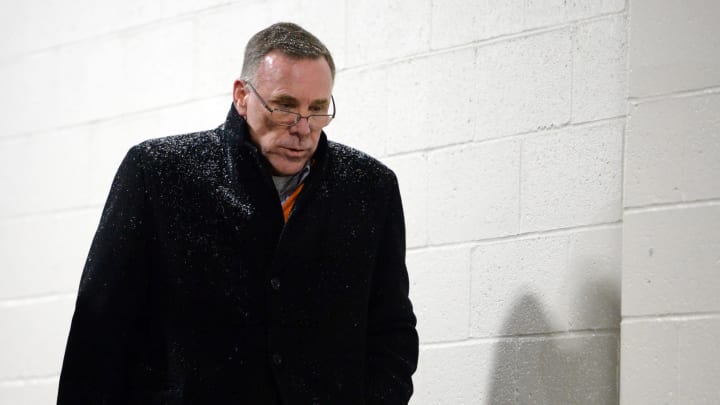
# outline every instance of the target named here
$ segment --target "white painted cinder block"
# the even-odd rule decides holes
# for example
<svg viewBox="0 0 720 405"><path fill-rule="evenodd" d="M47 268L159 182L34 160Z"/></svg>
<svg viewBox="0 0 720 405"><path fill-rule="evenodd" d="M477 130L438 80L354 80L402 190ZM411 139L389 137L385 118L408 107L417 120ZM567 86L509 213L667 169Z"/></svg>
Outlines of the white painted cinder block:
<svg viewBox="0 0 720 405"><path fill-rule="evenodd" d="M701 316L668 320L657 319L635 320L623 323L622 329L621 372L621 404L688 404L692 403L709 404L720 403L720 391L716 382L720 379L720 348L717 344L717 338L720 334L720 317L716 316Z"/></svg>
<svg viewBox="0 0 720 405"><path fill-rule="evenodd" d="M663 203L681 202L716 198L720 198L720 121L717 117L720 112L720 94L710 94L696 97L668 99L644 103L633 106L626 135L626 161L624 199L626 207Z"/></svg>
<svg viewBox="0 0 720 405"><path fill-rule="evenodd" d="M411 248L426 245L428 237L427 232L428 202L428 163L426 154L413 154L384 159L384 163L395 171L400 187L406 225L406 245Z"/></svg>
<svg viewBox="0 0 720 405"><path fill-rule="evenodd" d="M102 204L107 196L111 181L120 162L129 148L133 145L147 139L193 131L213 129L223 122L231 104L230 96L224 96L101 122L95 124L42 133L29 137L15 139L0 143L0 178L6 190L0 197L0 218L45 211Z"/></svg>
<svg viewBox="0 0 720 405"><path fill-rule="evenodd" d="M720 261L717 256L720 251L720 204L715 203L689 208L677 207L636 212L626 212L624 217L623 280L622 313L626 316L720 311L720 300L717 295L720 290Z"/></svg>
<svg viewBox="0 0 720 405"><path fill-rule="evenodd" d="M619 13L625 11L626 5L626 0L603 0L599 1L595 0L579 0L568 2L561 0L553 0L553 3L557 5L561 3L565 10L566 20L574 20L591 18L605 14ZM539 4L537 7L541 7Z"/></svg>
<svg viewBox="0 0 720 405"><path fill-rule="evenodd" d="M123 101L135 96L139 104L146 94L131 94L127 86L128 76L125 69L125 63L134 64L127 60L124 40L122 36L109 36L95 40L82 42L58 49L56 66L52 68L58 71L59 87L56 94L45 93L56 101L56 109L48 119L38 122L31 122L26 124L37 130L46 130L54 127L72 125L123 114Z"/></svg>
<svg viewBox="0 0 720 405"><path fill-rule="evenodd" d="M429 191L428 206L433 208L428 210L428 236L430 244L438 244L469 241L508 235L517 234L519 226L519 171L520 145L518 141L489 142L441 150L429 153Z"/></svg>
<svg viewBox="0 0 720 405"><path fill-rule="evenodd" d="M20 404L37 405L51 405L56 403L57 397L58 377L44 378L40 380L3 382L0 382L0 403L10 405Z"/></svg>
<svg viewBox="0 0 720 405"><path fill-rule="evenodd" d="M336 118L325 130L330 139L349 145L378 158L386 155L386 145L389 135L387 129L388 118L397 119L386 106L388 87L386 68L372 68L371 69L344 71L339 72L335 81L334 94L337 110Z"/></svg>
<svg viewBox="0 0 720 405"><path fill-rule="evenodd" d="M567 309L567 330L618 329L621 317L622 245L622 234L620 225L614 225L610 227L577 232L568 235L568 246L566 263L567 277L565 281L568 292L566 302L570 305Z"/></svg>
<svg viewBox="0 0 720 405"><path fill-rule="evenodd" d="M472 335L476 337L504 336L592 329L615 329L619 327L620 313L620 263L621 249L620 226L610 228L575 232L571 234L509 241L479 245L472 250L472 282L471 321Z"/></svg>
<svg viewBox="0 0 720 405"><path fill-rule="evenodd" d="M417 392L410 404L416 405L436 405L517 404L617 404L617 361L618 335L610 333L570 336L492 339L458 345L430 347L421 350L421 360L415 380Z"/></svg>
<svg viewBox="0 0 720 405"><path fill-rule="evenodd" d="M460 0L433 0L432 19L432 47L436 49L544 27L549 27L566 23L570 21L611 13L616 13L624 10L625 0L600 1L592 0L568 1L556 0L537 2L530 2L523 0L489 0L484 1Z"/></svg>
<svg viewBox="0 0 720 405"><path fill-rule="evenodd" d="M0 333L0 380L15 380L25 377L45 377L57 375L61 366L75 301L74 297L62 296L60 297L43 299L30 303L20 303L11 305L6 303L0 304L0 325L3 325L3 333Z"/></svg>
<svg viewBox="0 0 720 405"><path fill-rule="evenodd" d="M146 31L129 34L123 38L123 79L115 83L116 87L113 94L119 98L119 108L122 113L141 111L147 109L186 101L191 98L193 74L192 56L193 46L193 24L187 20L176 23L156 25ZM97 95L100 100L108 95Z"/></svg>
<svg viewBox="0 0 720 405"><path fill-rule="evenodd" d="M627 31L625 15L614 15L610 17L578 25L575 35L575 43L573 57L573 71L572 118L573 122L582 122L626 115L627 105Z"/></svg>
<svg viewBox="0 0 720 405"><path fill-rule="evenodd" d="M186 101L192 97L193 73L193 24L189 20L176 23L153 26L141 31L136 31L116 37L103 38L64 49L62 55L63 62L62 71L66 78L62 83L60 99L70 103L62 108L63 116L57 126L117 116Z"/></svg>
<svg viewBox="0 0 720 405"><path fill-rule="evenodd" d="M151 2L140 0L111 1L99 2L91 0L77 0L70 2L59 0L30 0L21 2L4 2L0 4L0 26L6 27L6 31L14 35L3 35L0 41L0 47L5 55L11 56L105 35L122 30L127 30L132 28L218 6L230 0L160 0Z"/></svg>
<svg viewBox="0 0 720 405"><path fill-rule="evenodd" d="M0 72L9 75L0 82L8 85L10 97L1 101L0 107L7 107L15 118L3 124L3 133L16 134L68 126L187 101L191 98L193 82L193 24L189 21L171 24L164 24L118 36L102 37L98 39L23 57L3 68Z"/></svg>
<svg viewBox="0 0 720 405"><path fill-rule="evenodd" d="M454 247L409 252L407 259L407 264L411 283L410 291L415 313L418 318L418 333L422 343L461 340L469 337L470 299L470 247Z"/></svg>
<svg viewBox="0 0 720 405"><path fill-rule="evenodd" d="M99 210L85 210L77 212L50 214L0 222L0 255L3 259L0 289L0 299L18 298L61 293L74 293L79 285L80 277L95 229L99 220Z"/></svg>
<svg viewBox="0 0 720 405"><path fill-rule="evenodd" d="M567 238L550 238L523 240L478 246L473 250L472 261L472 312L471 317L472 335L476 337L507 336L522 334L542 333L567 329L567 316L569 304L566 300L566 279L573 272L567 268L565 253L567 248Z"/></svg>
<svg viewBox="0 0 720 405"><path fill-rule="evenodd" d="M623 320L621 336L620 403L628 405L635 404L677 404L677 364L678 324L671 322L628 322Z"/></svg>
<svg viewBox="0 0 720 405"><path fill-rule="evenodd" d="M494 37L522 30L522 18L518 18L518 8L522 7L518 1L504 1L494 0L488 1L454 0L433 1L432 7L432 17L431 44L433 49L439 49Z"/></svg>
<svg viewBox="0 0 720 405"><path fill-rule="evenodd" d="M493 363L493 357L507 357L512 355L514 348L511 341L486 341L470 342L460 345L429 347L421 348L418 370L414 376L415 393L410 402L411 405L463 405L490 404L489 398L494 398L499 403L509 403L513 397L512 388L505 387L512 384L509 380L501 381L499 376L507 376L513 368L513 363Z"/></svg>
<svg viewBox="0 0 720 405"><path fill-rule="evenodd" d="M51 7L38 7L40 2L26 1L21 3L5 2L0 2L0 24L3 28L3 35L0 36L0 52L3 59L22 52L29 48L38 48L38 43L42 44L44 39L48 36L49 29L43 30L42 27L49 26L49 14L42 15L39 11L50 11ZM38 10L31 10L34 5Z"/></svg>
<svg viewBox="0 0 720 405"><path fill-rule="evenodd" d="M388 69L387 85L385 89L385 105L388 111L387 128L385 132L389 154L454 144L472 140L477 128L478 116L477 109L478 95L477 78L481 73L475 66L475 49L463 49L449 53L438 54L392 65Z"/></svg>
<svg viewBox="0 0 720 405"><path fill-rule="evenodd" d="M5 119L0 120L0 138L4 137L15 136L33 131L39 128L48 128L60 120L61 111L64 107L60 94L61 80L59 62L59 50L51 50L46 52L28 55L22 58L14 59L0 64L0 86L3 90L3 97L0 97L0 108L3 112Z"/></svg>
<svg viewBox="0 0 720 405"><path fill-rule="evenodd" d="M533 231L619 221L622 211L622 161L623 121L614 121L588 126L567 128L556 132L532 134L522 142L521 209L521 230Z"/></svg>
<svg viewBox="0 0 720 405"><path fill-rule="evenodd" d="M661 7L656 0L632 0L630 4L630 35L632 39L629 50L631 64L630 75L630 97L642 97L703 88L720 85L720 35L717 35L717 22L720 18L720 3L706 0L670 0L661 2Z"/></svg>
<svg viewBox="0 0 720 405"><path fill-rule="evenodd" d="M240 77L241 73L245 46L252 35L269 25L272 21L269 7L262 2L236 4L231 7L223 7L211 12L199 14L195 17L194 56L192 69L193 77L193 95L200 98L222 94L231 94L234 80Z"/></svg>
<svg viewBox="0 0 720 405"><path fill-rule="evenodd" d="M89 194L89 180L90 176L88 136L86 131L81 128L64 130L30 137L19 138L0 144L0 180L3 186L3 191L0 195L0 217L6 218L40 212L78 207L84 205Z"/></svg>
<svg viewBox="0 0 720 405"><path fill-rule="evenodd" d="M93 205L102 205L107 197L113 178L120 164L130 147L148 139L156 138L212 129L223 123L233 100L227 95L132 115L105 121L89 126L90 140L89 150L91 171L90 176L90 194L88 202Z"/></svg>
<svg viewBox="0 0 720 405"><path fill-rule="evenodd" d="M475 139L485 139L563 125L569 121L571 112L572 34L569 29L561 29L550 32L517 38L490 44L477 49L476 60L476 81L470 87L476 91L477 107L474 112L478 123ZM464 95L469 96L467 90Z"/></svg>
<svg viewBox="0 0 720 405"><path fill-rule="evenodd" d="M82 0L69 4L49 0L46 9L5 16L0 5L0 25L13 17L39 17L28 26L10 21L11 32L38 34L4 49L0 40L0 88L7 89L0 108L14 119L0 122L0 155L0 253L6 260L0 297L0 403L52 403L75 295L11 301L20 297L70 292L76 287L89 242L116 168L129 147L145 139L212 128L221 123L230 105L230 88L240 71L244 44L252 33L274 21L291 20L305 26L329 46L340 69L335 92L340 114L328 130L329 137L356 147L382 159L397 173L405 206L411 293L423 346L412 404L613 403L617 401L616 367L619 278L619 224L522 238L505 238L520 233L618 221L622 124L613 122L549 132L535 132L576 122L623 115L623 16L624 0L529 1L391 1L380 5L342 0L301 1L162 0L148 3L137 0L101 5ZM43 258L31 255L38 244L51 246ZM21 9L34 10L44 5L30 0ZM701 389L710 379L695 382Z"/></svg>
<svg viewBox="0 0 720 405"><path fill-rule="evenodd" d="M512 382L516 393L516 404L615 404L618 400L617 375L618 337L617 333L603 333L599 334L565 335L548 338L542 337L536 338L520 339L514 354L514 359L517 368ZM506 402L490 400L488 404L504 403ZM496 357L496 362L506 362L502 357Z"/></svg>
<svg viewBox="0 0 720 405"><path fill-rule="evenodd" d="M292 1L282 0L273 0L269 2L271 15L274 22L283 21L290 21L298 24L312 33L322 41L331 52L337 69L345 68L346 26L348 19L346 15L346 0L296 0Z"/></svg>
<svg viewBox="0 0 720 405"><path fill-rule="evenodd" d="M346 66L351 67L412 55L429 50L431 0L410 1L396 0L391 0L381 3L351 1L347 2L347 37Z"/></svg>
<svg viewBox="0 0 720 405"><path fill-rule="evenodd" d="M683 322L679 332L678 349L678 367L677 382L680 403L720 403L720 388L717 383L720 379L720 365L717 360L720 359L720 347L717 343L720 335L720 316L716 313L713 317L700 322Z"/></svg>

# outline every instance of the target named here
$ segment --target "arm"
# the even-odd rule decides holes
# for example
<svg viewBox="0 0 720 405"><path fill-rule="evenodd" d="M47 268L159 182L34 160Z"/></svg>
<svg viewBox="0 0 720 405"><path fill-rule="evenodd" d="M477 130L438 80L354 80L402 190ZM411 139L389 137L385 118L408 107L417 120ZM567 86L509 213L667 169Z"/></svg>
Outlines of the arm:
<svg viewBox="0 0 720 405"><path fill-rule="evenodd" d="M117 404L126 403L128 367L128 358L133 355L136 323L147 288L146 271L146 251L149 241L150 217L139 146L129 151L117 172L86 262L82 275L59 383L58 404Z"/></svg>
<svg viewBox="0 0 720 405"><path fill-rule="evenodd" d="M417 367L418 353L418 336L415 328L416 320L408 295L409 287L408 275L405 263L405 235L403 211L396 179L394 175L386 215L385 223L380 236L380 252L373 276L368 319L367 379L367 404L407 404L413 390L411 377Z"/></svg>

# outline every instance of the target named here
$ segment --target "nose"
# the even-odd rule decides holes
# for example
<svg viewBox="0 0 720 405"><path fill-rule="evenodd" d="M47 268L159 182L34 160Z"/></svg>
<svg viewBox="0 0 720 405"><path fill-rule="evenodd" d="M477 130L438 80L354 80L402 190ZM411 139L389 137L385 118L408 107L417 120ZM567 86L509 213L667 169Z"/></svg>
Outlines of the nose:
<svg viewBox="0 0 720 405"><path fill-rule="evenodd" d="M297 123L290 127L291 134L292 133L300 136L309 134L311 131L309 124L309 119L306 117L301 117L299 121Z"/></svg>

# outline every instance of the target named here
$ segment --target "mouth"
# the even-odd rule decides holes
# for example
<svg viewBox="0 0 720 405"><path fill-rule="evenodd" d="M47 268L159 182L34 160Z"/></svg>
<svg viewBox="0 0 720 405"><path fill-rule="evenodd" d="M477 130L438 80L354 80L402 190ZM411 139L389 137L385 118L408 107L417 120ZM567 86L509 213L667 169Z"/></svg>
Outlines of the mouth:
<svg viewBox="0 0 720 405"><path fill-rule="evenodd" d="M296 157L300 157L304 155L305 154L305 150L304 149L300 149L289 147L283 147L283 148L285 152L288 156Z"/></svg>

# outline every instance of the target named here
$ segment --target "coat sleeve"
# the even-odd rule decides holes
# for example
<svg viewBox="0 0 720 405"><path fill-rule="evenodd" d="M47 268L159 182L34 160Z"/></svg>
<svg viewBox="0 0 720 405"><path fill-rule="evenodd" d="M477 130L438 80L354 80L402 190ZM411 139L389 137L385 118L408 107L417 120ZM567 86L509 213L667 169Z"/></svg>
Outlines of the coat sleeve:
<svg viewBox="0 0 720 405"><path fill-rule="evenodd" d="M85 404L117 404L126 403L129 361L135 353L136 325L140 316L141 305L147 291L147 251L150 244L150 216L141 158L141 148L137 146L129 151L117 172L82 274L59 383L58 404L80 405Z"/></svg>
<svg viewBox="0 0 720 405"><path fill-rule="evenodd" d="M407 404L413 391L411 376L417 368L418 352L418 336L415 328L416 320L409 297L409 283L405 260L405 229L403 211L397 181L393 175L392 187L384 226L380 235L380 252L373 276L368 319L367 373L367 404Z"/></svg>

